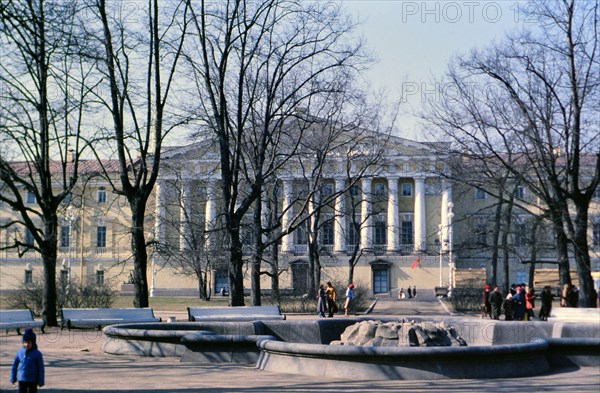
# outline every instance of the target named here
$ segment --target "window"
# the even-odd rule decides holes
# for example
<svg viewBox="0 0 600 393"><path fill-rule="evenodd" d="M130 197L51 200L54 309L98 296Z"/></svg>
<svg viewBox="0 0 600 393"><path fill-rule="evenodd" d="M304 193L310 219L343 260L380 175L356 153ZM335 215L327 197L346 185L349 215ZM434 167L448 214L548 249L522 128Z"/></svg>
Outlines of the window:
<svg viewBox="0 0 600 393"><path fill-rule="evenodd" d="M514 191L514 194L515 198L522 200L524 199L525 195L525 190L523 186L517 186Z"/></svg>
<svg viewBox="0 0 600 393"><path fill-rule="evenodd" d="M304 245L308 244L308 238L307 234L306 223L305 225L298 227L296 231L294 231L295 235L295 244L300 245Z"/></svg>
<svg viewBox="0 0 600 393"><path fill-rule="evenodd" d="M388 279L389 271L387 270L380 269L376 270L373 270L373 291L375 294L388 292Z"/></svg>
<svg viewBox="0 0 600 393"><path fill-rule="evenodd" d="M593 225L593 243L592 243L594 247L600 247L600 223L596 223L594 224Z"/></svg>
<svg viewBox="0 0 600 393"><path fill-rule="evenodd" d="M412 188L412 183L402 183L401 186L401 195L405 197L409 197L413 195Z"/></svg>
<svg viewBox="0 0 600 393"><path fill-rule="evenodd" d="M25 284L29 284L33 283L32 270L26 269L24 272L24 282Z"/></svg>
<svg viewBox="0 0 600 393"><path fill-rule="evenodd" d="M333 219L327 219L329 220L325 221L321 229L321 236L320 240L322 245L333 245L334 243L334 230Z"/></svg>
<svg viewBox="0 0 600 393"><path fill-rule="evenodd" d="M385 184L381 183L377 183L374 187L374 191L376 196L385 196L387 195L386 186Z"/></svg>
<svg viewBox="0 0 600 393"><path fill-rule="evenodd" d="M34 242L34 238L33 234L30 230L29 228L25 228L25 244L31 246L33 246Z"/></svg>
<svg viewBox="0 0 600 393"><path fill-rule="evenodd" d="M354 246L358 244L359 234L359 225L358 223L350 222L348 225L347 231L348 235L346 241L347 245Z"/></svg>
<svg viewBox="0 0 600 393"><path fill-rule="evenodd" d="M35 204L37 201L35 194L31 191L27 191L26 199L26 203L29 204Z"/></svg>
<svg viewBox="0 0 600 393"><path fill-rule="evenodd" d="M356 185L352 185L350 189L350 194L353 196L358 196L359 194L359 187Z"/></svg>
<svg viewBox="0 0 600 393"><path fill-rule="evenodd" d="M97 194L97 202L100 204L106 203L107 201L107 195L105 187L101 186L102 187L99 187Z"/></svg>
<svg viewBox="0 0 600 393"><path fill-rule="evenodd" d="M384 215L378 215L376 218L374 228L374 244L379 245L385 245L387 242L386 236L387 234L386 220Z"/></svg>
<svg viewBox="0 0 600 393"><path fill-rule="evenodd" d="M527 244L527 229L526 224L522 223L518 223L516 224L515 225L515 235L514 239L516 247L517 246L526 246Z"/></svg>
<svg viewBox="0 0 600 393"><path fill-rule="evenodd" d="M487 221L485 217L476 217L475 222L474 228L475 230L475 241L477 244L486 245L487 243Z"/></svg>
<svg viewBox="0 0 600 393"><path fill-rule="evenodd" d="M97 227L96 246L96 247L101 248L107 247L106 246L106 226L102 225L98 225Z"/></svg>
<svg viewBox="0 0 600 393"><path fill-rule="evenodd" d="M475 199L478 200L485 200L487 197L487 195L484 190L480 189L481 188L476 188L475 193Z"/></svg>
<svg viewBox="0 0 600 393"><path fill-rule="evenodd" d="M329 183L327 183L323 185L322 190L322 196L325 197L331 196L334 192L333 188L333 184Z"/></svg>
<svg viewBox="0 0 600 393"><path fill-rule="evenodd" d="M97 270L96 273L96 285L103 285L104 283L104 270Z"/></svg>
<svg viewBox="0 0 600 393"><path fill-rule="evenodd" d="M69 226L67 225L62 225L60 228L60 234L59 247L62 248L68 248L70 245L70 233Z"/></svg>
<svg viewBox="0 0 600 393"><path fill-rule="evenodd" d="M413 232L413 222L411 221L403 221L401 222L401 226L400 241L401 245L412 245L414 237Z"/></svg>

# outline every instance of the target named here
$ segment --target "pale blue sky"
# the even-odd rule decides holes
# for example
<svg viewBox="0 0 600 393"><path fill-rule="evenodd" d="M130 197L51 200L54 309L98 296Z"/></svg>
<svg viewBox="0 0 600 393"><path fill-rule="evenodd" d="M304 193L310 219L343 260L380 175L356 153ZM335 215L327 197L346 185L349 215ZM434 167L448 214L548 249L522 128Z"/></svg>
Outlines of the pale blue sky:
<svg viewBox="0 0 600 393"><path fill-rule="evenodd" d="M481 1L415 1L393 0L341 0L348 11L364 20L361 29L369 47L379 61L367 75L373 86L385 88L393 99L400 99L405 92L401 109L402 115L398 124L399 136L420 139L419 125L411 113L418 110L425 94L435 94L435 86L431 81L442 76L452 56L470 51L471 48L487 46L495 40L501 40L507 32L519 28L528 23L524 2L513 0Z"/></svg>

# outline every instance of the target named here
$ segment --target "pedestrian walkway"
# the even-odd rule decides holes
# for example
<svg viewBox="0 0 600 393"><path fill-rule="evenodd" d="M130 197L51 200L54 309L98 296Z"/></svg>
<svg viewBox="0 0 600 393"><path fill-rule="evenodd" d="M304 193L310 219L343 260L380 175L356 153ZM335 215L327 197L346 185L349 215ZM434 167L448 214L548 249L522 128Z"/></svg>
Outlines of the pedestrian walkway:
<svg viewBox="0 0 600 393"><path fill-rule="evenodd" d="M369 393L406 391L411 392L463 392L502 391L509 392L526 390L530 392L598 392L600 388L600 369L590 368L564 370L548 375L521 379L401 381L349 381L336 378L335 371L327 378L274 373L243 366L184 363L174 358L155 358L105 355L101 350L104 339L100 331L71 331L49 328L47 334L38 334L39 346L44 355L46 367L46 386L39 392L67 392L116 393L123 392L155 393L212 392L216 393L259 392L312 392L329 393L338 392ZM435 298L422 297L408 300L380 299L372 316L435 316L448 315L442 304ZM0 392L17 391L9 382L10 366L21 339L14 332L2 333L0 340ZM290 315L290 322L296 319L317 318L312 315Z"/></svg>

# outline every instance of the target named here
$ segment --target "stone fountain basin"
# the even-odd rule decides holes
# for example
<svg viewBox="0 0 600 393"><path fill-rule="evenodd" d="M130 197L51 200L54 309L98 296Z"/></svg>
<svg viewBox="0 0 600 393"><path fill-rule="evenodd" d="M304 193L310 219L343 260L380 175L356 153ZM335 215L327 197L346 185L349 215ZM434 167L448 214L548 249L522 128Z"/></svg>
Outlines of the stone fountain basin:
<svg viewBox="0 0 600 393"><path fill-rule="evenodd" d="M297 373L314 376L331 377L355 380L396 380L467 379L490 378L523 377L542 374L552 369L546 356L549 345L544 339L522 344L470 347L379 347L337 346L289 343L270 340L264 340L257 343L262 352L257 364L260 369L277 372Z"/></svg>
<svg viewBox="0 0 600 393"><path fill-rule="evenodd" d="M331 341L338 340L345 328L357 322L375 318L334 318L326 319L295 321L207 322L142 323L114 325L104 328L105 340L103 349L105 353L148 356L174 356L186 361L255 364L261 370L357 380L405 379L420 380L434 379L513 378L543 374L562 367L600 367L600 327L590 324L547 322L511 322L476 319L436 319L453 325L468 343L468 347L361 347L329 345ZM437 321L433 319L413 318L418 321ZM390 318L378 320L398 321Z"/></svg>

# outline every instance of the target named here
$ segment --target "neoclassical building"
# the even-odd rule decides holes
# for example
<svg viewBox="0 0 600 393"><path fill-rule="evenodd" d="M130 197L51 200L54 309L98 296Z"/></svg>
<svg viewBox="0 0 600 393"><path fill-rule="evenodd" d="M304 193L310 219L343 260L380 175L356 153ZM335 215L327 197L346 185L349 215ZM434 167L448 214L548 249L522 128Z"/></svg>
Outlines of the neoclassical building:
<svg viewBox="0 0 600 393"><path fill-rule="evenodd" d="M468 279L481 283L490 279L495 200L484 190L449 181L444 175L445 159L436 145L391 137L376 165L367 165L359 175L344 173L347 157L332 157L318 183L309 174L310 164L291 160L277 178L264 187L271 197L262 199L261 211L265 228L277 221L276 230L263 234L265 242L275 239L273 246L264 250L264 270L277 269L280 289L300 296L308 290L309 242L316 235L323 280L346 281L349 259L356 250L359 256L354 272L354 281L374 296L396 296L399 290L415 286L421 291L432 291L435 286L452 287ZM216 293L227 286L227 245L222 234L222 201L217 150L208 142L166 149L160 176L147 210L147 233L151 268L148 272L152 295L197 295L199 274L211 292ZM112 192L109 182L101 177L92 161L82 166L81 182L61 209L58 270L63 279L107 282L117 286L127 282L132 268L129 232L129 208L124 198ZM537 259L549 261L536 267L554 272L552 232L541 230L535 239L528 238L535 221L531 214L516 209L509 239L510 282L526 282L531 271L525 262L535 246ZM42 277L41 259L32 250L21 255L15 250L2 250L0 254L0 290L10 289ZM597 191L590 214L590 245L593 275L600 280L600 195ZM244 256L249 262L254 250L254 217L252 207L244 217L241 230ZM21 227L0 228L0 245L9 245L14 237L31 242L31 235ZM519 187L516 196L534 206L540 202L525 188ZM0 203L0 226L15 218L15 212ZM273 283L265 274L260 286L268 293ZM23 197L33 209L36 205L35 199L23 189ZM315 234L310 223L317 215L320 223ZM295 228L283 237L281 231L291 227ZM251 286L247 268L246 287ZM498 281L504 272L498 267Z"/></svg>

